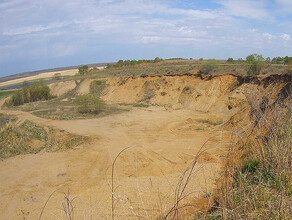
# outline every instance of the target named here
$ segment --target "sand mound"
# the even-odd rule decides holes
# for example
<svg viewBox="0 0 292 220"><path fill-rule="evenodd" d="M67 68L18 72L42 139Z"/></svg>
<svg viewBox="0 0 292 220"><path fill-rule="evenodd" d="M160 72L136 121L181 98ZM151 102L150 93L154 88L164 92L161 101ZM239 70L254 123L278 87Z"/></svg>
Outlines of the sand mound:
<svg viewBox="0 0 292 220"><path fill-rule="evenodd" d="M64 81L66 82L61 82L53 83L49 85L51 92L52 95L60 96L75 88L76 86L76 85L75 81Z"/></svg>

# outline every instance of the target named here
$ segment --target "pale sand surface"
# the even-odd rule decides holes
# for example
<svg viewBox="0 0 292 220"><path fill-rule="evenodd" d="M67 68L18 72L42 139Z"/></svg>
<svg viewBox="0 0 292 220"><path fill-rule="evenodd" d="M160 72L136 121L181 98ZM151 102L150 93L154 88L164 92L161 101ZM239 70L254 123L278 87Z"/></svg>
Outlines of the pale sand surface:
<svg viewBox="0 0 292 220"><path fill-rule="evenodd" d="M64 192L70 191L76 207L74 219L110 219L111 209L111 165L113 160L122 149L131 147L122 154L117 161L114 178L115 182L115 207L116 219L154 219L165 214L173 203L175 188L181 174L191 163L195 155L206 141L205 147L207 151L200 160L189 186L186 191L192 193L190 197L195 198L211 191L222 165L221 156L224 155L225 134L218 126L213 128L207 127L195 120L202 118L215 116L210 113L202 113L191 110L168 110L162 107L152 107L148 108L136 108L129 112L96 119L62 121L43 119L34 116L27 112L9 111L0 110L3 113L15 115L22 120L29 120L43 126L67 131L74 134L89 136L93 139L90 143L85 143L78 149L55 153L44 152L34 155L22 155L10 158L0 162L0 219L38 219L42 208L52 192L57 189L47 204L42 219L65 219L62 203L64 202Z"/></svg>
<svg viewBox="0 0 292 220"><path fill-rule="evenodd" d="M38 74L34 76L24 77L25 78L16 79L0 83L0 87L5 86L21 83L25 82L23 81L28 81L40 79L49 78L53 77L56 73L60 73L62 77L63 76L71 76L76 74L77 72L78 74L78 69L72 69L70 70L58 71L42 73ZM99 69L103 69L105 67L96 67Z"/></svg>

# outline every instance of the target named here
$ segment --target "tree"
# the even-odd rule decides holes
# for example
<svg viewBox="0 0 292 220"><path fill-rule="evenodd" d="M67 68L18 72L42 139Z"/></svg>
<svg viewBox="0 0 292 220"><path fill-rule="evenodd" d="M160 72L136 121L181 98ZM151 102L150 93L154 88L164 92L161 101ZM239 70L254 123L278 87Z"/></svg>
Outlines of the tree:
<svg viewBox="0 0 292 220"><path fill-rule="evenodd" d="M232 58L228 58L226 62L227 63L234 63L234 59Z"/></svg>
<svg viewBox="0 0 292 220"><path fill-rule="evenodd" d="M61 78L61 73L55 73L53 78L55 79L53 80L60 80Z"/></svg>
<svg viewBox="0 0 292 220"><path fill-rule="evenodd" d="M200 73L206 74L210 74L211 72L215 72L219 67L218 61L217 63L215 60L209 60L206 62L201 64L199 70Z"/></svg>
<svg viewBox="0 0 292 220"><path fill-rule="evenodd" d="M84 66L80 66L78 69L80 75L83 75L88 72L89 68L87 65L82 65Z"/></svg>
<svg viewBox="0 0 292 220"><path fill-rule="evenodd" d="M261 70L264 68L265 64L265 60L262 55L256 54L252 54L246 57L247 74L248 73L250 75L256 75L260 74Z"/></svg>
<svg viewBox="0 0 292 220"><path fill-rule="evenodd" d="M156 63L157 63L163 60L164 59L162 59L158 57L156 57L153 62Z"/></svg>

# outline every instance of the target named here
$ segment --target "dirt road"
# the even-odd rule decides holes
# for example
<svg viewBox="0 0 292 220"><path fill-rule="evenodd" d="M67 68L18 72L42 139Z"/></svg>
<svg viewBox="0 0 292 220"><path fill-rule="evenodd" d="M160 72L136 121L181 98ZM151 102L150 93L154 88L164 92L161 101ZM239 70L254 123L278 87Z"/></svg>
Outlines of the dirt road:
<svg viewBox="0 0 292 220"><path fill-rule="evenodd" d="M115 200L114 209L117 219L155 219L160 216L164 216L173 203L175 188L181 174L191 163L195 155L203 145L208 150L200 159L186 193L192 193L190 197L195 198L211 191L221 166L221 157L224 153L224 148L226 137L220 126L213 126L199 121L206 118L211 119L218 116L207 113L202 113L190 110L168 110L162 107L152 107L148 108L137 108L127 112L102 118L95 119L62 121L42 119L25 112L0 110L0 112L17 116L21 120L29 120L43 126L64 130L74 134L92 137L93 141L89 143L85 143L77 149L59 153L50 153L44 152L34 155L20 155L0 162L0 219L38 219L44 204L50 198L44 210L42 219L65 219L62 203L64 203L64 194L70 192L70 198L74 198L74 219L111 219L111 165L113 160L121 150L130 147L118 158L114 175L115 191L114 196ZM55 190L57 191L50 197Z"/></svg>

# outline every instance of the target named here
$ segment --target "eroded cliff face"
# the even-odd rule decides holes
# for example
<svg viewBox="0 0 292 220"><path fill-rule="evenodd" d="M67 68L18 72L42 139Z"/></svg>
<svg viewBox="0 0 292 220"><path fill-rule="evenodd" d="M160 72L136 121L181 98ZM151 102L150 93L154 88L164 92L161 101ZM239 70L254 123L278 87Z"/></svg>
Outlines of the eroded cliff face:
<svg viewBox="0 0 292 220"><path fill-rule="evenodd" d="M182 76L159 76L132 78L110 78L106 80L108 85L104 92L103 99L109 102L130 103L136 103L141 102L168 107L176 109L189 109L204 112L208 112L221 114L225 121L242 111L252 108L265 108L268 106L286 102L288 96L291 95L291 75L285 75L281 76L277 75L271 76L265 78L251 77L238 77L231 75L225 75L206 78L196 75L186 75Z"/></svg>

